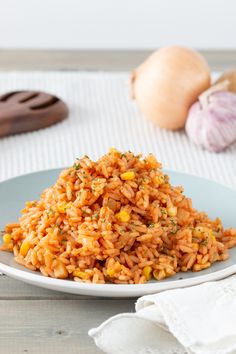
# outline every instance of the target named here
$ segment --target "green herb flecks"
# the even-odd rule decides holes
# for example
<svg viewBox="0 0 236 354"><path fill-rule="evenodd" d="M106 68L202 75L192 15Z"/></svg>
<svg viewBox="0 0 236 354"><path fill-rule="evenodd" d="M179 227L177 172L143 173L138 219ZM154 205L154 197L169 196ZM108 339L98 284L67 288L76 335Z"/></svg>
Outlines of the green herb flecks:
<svg viewBox="0 0 236 354"><path fill-rule="evenodd" d="M203 240L200 244L202 246L206 246L208 244L208 240L207 239Z"/></svg>
<svg viewBox="0 0 236 354"><path fill-rule="evenodd" d="M50 208L50 209L46 211L47 218L50 218L48 217L54 213L54 212L52 208Z"/></svg>
<svg viewBox="0 0 236 354"><path fill-rule="evenodd" d="M86 210L82 210L82 214L85 215L87 215L88 214Z"/></svg>
<svg viewBox="0 0 236 354"><path fill-rule="evenodd" d="M81 167L80 163L74 163L73 167L75 170L79 170Z"/></svg>

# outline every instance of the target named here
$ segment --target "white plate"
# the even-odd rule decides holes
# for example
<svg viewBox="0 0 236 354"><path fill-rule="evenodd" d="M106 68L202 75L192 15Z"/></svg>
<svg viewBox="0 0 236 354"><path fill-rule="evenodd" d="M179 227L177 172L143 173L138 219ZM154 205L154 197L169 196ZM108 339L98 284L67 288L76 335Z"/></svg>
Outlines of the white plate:
<svg viewBox="0 0 236 354"><path fill-rule="evenodd" d="M95 296L112 297L134 297L170 289L184 287L199 284L203 282L221 279L236 272L236 248L230 250L230 259L226 261L214 263L212 267L197 273L193 272L179 273L172 277L161 281L153 281L145 284L135 285L92 284L49 278L45 277L38 272L33 272L21 266L15 262L12 254L7 252L0 252L0 271L12 277L37 286L69 293ZM194 176L172 171L166 171L171 177L171 183L175 185L183 185L185 188L185 194L192 198L194 206L200 210L207 211L212 218L220 216L226 228L227 227L236 227L236 191L213 182ZM0 183L0 229L2 230L6 223L16 221L23 206L25 201L38 198L42 190L54 183L60 171L59 169L54 169L35 173L22 176Z"/></svg>

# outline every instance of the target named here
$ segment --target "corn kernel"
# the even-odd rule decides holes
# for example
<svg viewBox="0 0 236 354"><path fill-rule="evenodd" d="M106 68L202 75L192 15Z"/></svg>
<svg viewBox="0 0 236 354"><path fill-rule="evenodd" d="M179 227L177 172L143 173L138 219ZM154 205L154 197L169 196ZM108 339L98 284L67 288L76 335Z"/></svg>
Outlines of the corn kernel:
<svg viewBox="0 0 236 354"><path fill-rule="evenodd" d="M28 253L30 246L29 242L28 241L24 241L21 246L20 249L20 255L24 256L22 257L26 256L27 252Z"/></svg>
<svg viewBox="0 0 236 354"><path fill-rule="evenodd" d="M147 267L144 267L142 272L148 282L151 278L152 276L152 268L149 266L145 266Z"/></svg>
<svg viewBox="0 0 236 354"><path fill-rule="evenodd" d="M72 272L73 276L78 277L80 277L81 273L84 273L80 271L82 270L78 269L76 269Z"/></svg>
<svg viewBox="0 0 236 354"><path fill-rule="evenodd" d="M210 234L210 238L211 236L212 241L216 241L216 237L215 237L213 232L211 230Z"/></svg>
<svg viewBox="0 0 236 354"><path fill-rule="evenodd" d="M177 214L177 207L171 206L173 207L168 207L167 210L167 214L172 217L176 216Z"/></svg>
<svg viewBox="0 0 236 354"><path fill-rule="evenodd" d="M197 243L192 243L192 248L197 251L199 250L199 244Z"/></svg>
<svg viewBox="0 0 236 354"><path fill-rule="evenodd" d="M61 203L57 205L57 209L59 213L65 213L66 211L67 204L63 202L64 203Z"/></svg>
<svg viewBox="0 0 236 354"><path fill-rule="evenodd" d="M166 278L167 274L166 276L166 273L164 269L160 270L155 270L153 271L153 275L156 280L162 280L162 279Z"/></svg>
<svg viewBox="0 0 236 354"><path fill-rule="evenodd" d="M86 279L85 280L89 278L89 274L80 270L74 270L73 272L73 276L76 277L78 277L82 279Z"/></svg>
<svg viewBox="0 0 236 354"><path fill-rule="evenodd" d="M126 181L130 180L133 180L135 177L135 172L133 171L130 171L126 172L120 175L120 178L123 180L128 180Z"/></svg>
<svg viewBox="0 0 236 354"><path fill-rule="evenodd" d="M6 233L6 234L3 235L3 241L6 245L7 244L11 243L11 239L12 241L11 236L11 235Z"/></svg>
<svg viewBox="0 0 236 354"><path fill-rule="evenodd" d="M35 207L37 203L36 201L29 201L25 203L25 206L28 208Z"/></svg>
<svg viewBox="0 0 236 354"><path fill-rule="evenodd" d="M155 182L159 185L164 184L165 183L165 179L163 175L160 175L155 177Z"/></svg>
<svg viewBox="0 0 236 354"><path fill-rule="evenodd" d="M115 269L112 268L108 268L107 270L107 274L109 277L113 277L115 273Z"/></svg>
<svg viewBox="0 0 236 354"><path fill-rule="evenodd" d="M123 210L120 211L120 212L115 215L117 219L121 222L128 222L130 219L130 215L127 211Z"/></svg>

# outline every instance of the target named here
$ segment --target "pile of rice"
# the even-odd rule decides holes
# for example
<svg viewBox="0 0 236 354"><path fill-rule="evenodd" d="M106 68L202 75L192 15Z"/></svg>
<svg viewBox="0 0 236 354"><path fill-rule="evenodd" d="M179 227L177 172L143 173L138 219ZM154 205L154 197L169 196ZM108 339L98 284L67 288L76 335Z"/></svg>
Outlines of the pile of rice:
<svg viewBox="0 0 236 354"><path fill-rule="evenodd" d="M91 161L88 156L78 159L72 167L63 171L54 185L43 192L39 201L27 202L18 224L9 224L5 227L3 250L13 251L17 262L33 270L39 270L43 275L63 279L68 278L79 281L98 283L141 284L153 278L160 280L173 275L180 271L198 271L210 267L212 263L228 259L228 249L236 244L236 229L224 230L220 219L212 221L205 213L195 210L190 199L184 196L182 187L174 187L170 185L168 176L162 172L161 165L151 153L145 159L140 155L136 156L130 152L122 153L112 148L109 153L95 162Z"/></svg>

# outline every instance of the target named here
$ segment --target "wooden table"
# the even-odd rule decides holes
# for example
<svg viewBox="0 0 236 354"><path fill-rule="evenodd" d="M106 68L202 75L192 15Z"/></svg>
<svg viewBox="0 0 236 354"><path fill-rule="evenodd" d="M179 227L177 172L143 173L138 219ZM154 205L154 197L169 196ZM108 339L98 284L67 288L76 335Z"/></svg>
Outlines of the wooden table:
<svg viewBox="0 0 236 354"><path fill-rule="evenodd" d="M16 280L13 280L4 275L0 275L0 354L18 354L22 353L35 354L47 354L51 353L60 354L94 354L103 353L95 345L93 341L87 333L90 328L95 327L109 317L118 313L134 311L134 305L135 299L111 299L71 295L48 290L29 285Z"/></svg>
<svg viewBox="0 0 236 354"><path fill-rule="evenodd" d="M98 71L129 71L136 67L144 61L150 53L150 51L138 50L134 51L122 50L111 51L105 50L64 51L22 50L0 50L0 70L75 70ZM216 51L203 50L201 52L207 60L210 66L213 71L220 71L231 68L236 68L236 50L225 51L215 50Z"/></svg>
<svg viewBox="0 0 236 354"><path fill-rule="evenodd" d="M21 353L38 354L47 354L51 353L62 354L94 354L101 353L87 335L88 329L96 326L109 317L118 313L133 311L135 299L108 299L68 295L31 286L9 278L0 274L0 354L17 354ZM81 70L128 71L143 61L149 52L135 51L112 52L102 51L97 52L93 51L76 52L44 51L35 52L31 51L0 51L0 70ZM213 52L205 51L204 53L210 64L212 70L223 70L236 66L236 51L222 52L217 51Z"/></svg>

